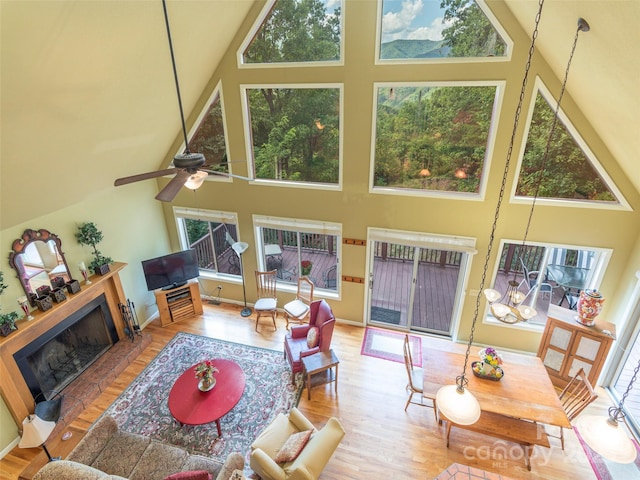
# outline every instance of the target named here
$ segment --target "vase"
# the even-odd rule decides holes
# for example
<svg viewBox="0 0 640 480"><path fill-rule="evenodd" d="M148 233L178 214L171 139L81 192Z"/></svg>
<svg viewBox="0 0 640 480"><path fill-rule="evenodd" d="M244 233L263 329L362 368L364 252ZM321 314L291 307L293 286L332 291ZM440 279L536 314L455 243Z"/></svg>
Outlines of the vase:
<svg viewBox="0 0 640 480"><path fill-rule="evenodd" d="M207 379L209 378L204 378L199 381L198 386L199 390L204 392L209 391L215 386L216 380L215 378Z"/></svg>
<svg viewBox="0 0 640 480"><path fill-rule="evenodd" d="M602 305L606 299L596 290L587 289L582 291L581 290L577 303L576 308L578 315L576 319L578 322L586 326L593 326L595 323L595 319L600 313L602 309Z"/></svg>

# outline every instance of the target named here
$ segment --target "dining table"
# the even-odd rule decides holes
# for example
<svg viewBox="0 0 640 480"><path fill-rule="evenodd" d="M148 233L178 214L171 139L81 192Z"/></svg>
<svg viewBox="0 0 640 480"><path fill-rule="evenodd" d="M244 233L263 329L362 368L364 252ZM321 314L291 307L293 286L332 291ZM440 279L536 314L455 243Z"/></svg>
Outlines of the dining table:
<svg viewBox="0 0 640 480"><path fill-rule="evenodd" d="M536 356L512 352L500 352L503 362L501 366L504 374L499 380L478 377L474 375L471 365L473 361L480 361L479 352L482 348L471 346L469 359L465 375L468 381L468 389L478 400L481 410L509 417L565 428L571 428L571 424L564 410L556 390L541 359ZM455 384L456 377L461 375L465 361L466 344L451 344L447 347L436 347L441 349L423 349L423 397L434 400L438 391L443 386Z"/></svg>

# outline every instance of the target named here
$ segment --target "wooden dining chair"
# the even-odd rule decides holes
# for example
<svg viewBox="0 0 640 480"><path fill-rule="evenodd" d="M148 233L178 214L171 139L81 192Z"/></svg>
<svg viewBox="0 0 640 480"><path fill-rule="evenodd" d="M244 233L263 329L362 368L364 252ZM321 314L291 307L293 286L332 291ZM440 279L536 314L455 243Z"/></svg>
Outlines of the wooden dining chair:
<svg viewBox="0 0 640 480"><path fill-rule="evenodd" d="M254 309L257 313L256 322L256 331L258 331L259 320L261 316L270 315L273 322L274 330L278 329L276 325L277 307L276 284L277 278L277 270L272 270L268 271L256 271L255 274L258 298L254 305Z"/></svg>
<svg viewBox="0 0 640 480"><path fill-rule="evenodd" d="M313 300L314 288L314 283L306 276L298 277L298 284L296 298L284 305L284 311L287 331L289 328L289 323L294 322L302 324L308 316L310 311L310 305Z"/></svg>
<svg viewBox="0 0 640 480"><path fill-rule="evenodd" d="M570 422L571 422L591 403L597 398L597 396L583 368L581 368L569 382L562 391L559 396L566 414ZM552 436L560 439L562 450L564 450L564 429L560 426L560 435L558 436L547 433L548 436Z"/></svg>
<svg viewBox="0 0 640 480"><path fill-rule="evenodd" d="M423 390L423 373L422 368L414 367L410 345L409 335L407 333L404 340L403 349L404 361L408 378L408 383L406 388L410 393L409 397L405 405L405 413L410 403L417 405L433 408L436 421L438 421L438 417L435 398L430 399L432 403L431 405L424 403ZM418 394L420 397L420 402L412 401L414 394Z"/></svg>

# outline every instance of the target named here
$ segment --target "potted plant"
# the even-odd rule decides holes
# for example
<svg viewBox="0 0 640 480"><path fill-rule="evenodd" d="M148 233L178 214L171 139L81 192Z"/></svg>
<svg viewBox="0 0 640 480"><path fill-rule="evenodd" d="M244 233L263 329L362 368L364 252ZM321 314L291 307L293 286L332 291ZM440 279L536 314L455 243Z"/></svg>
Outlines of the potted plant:
<svg viewBox="0 0 640 480"><path fill-rule="evenodd" d="M312 262L308 260L302 260L301 263L301 271L303 276L309 275L311 271L312 267Z"/></svg>
<svg viewBox="0 0 640 480"><path fill-rule="evenodd" d="M18 318L18 313L14 311L9 313L0 313L0 332L3 336L7 336L13 331L17 329L17 327L15 323ZM3 272L0 271L0 296L7 286L3 281Z"/></svg>
<svg viewBox="0 0 640 480"><path fill-rule="evenodd" d="M98 275L104 275L109 272L109 264L114 262L110 257L104 256L99 250L98 252L96 245L103 240L103 235L102 233L93 222L87 222L80 225L75 235L76 239L80 245L87 245L92 247L94 258L88 267Z"/></svg>

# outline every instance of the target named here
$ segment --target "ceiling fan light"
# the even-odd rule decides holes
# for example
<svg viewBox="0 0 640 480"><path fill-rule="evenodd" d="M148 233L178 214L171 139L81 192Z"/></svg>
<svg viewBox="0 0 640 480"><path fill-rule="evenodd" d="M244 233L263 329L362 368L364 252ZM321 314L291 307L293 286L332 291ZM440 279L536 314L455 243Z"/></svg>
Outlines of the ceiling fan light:
<svg viewBox="0 0 640 480"><path fill-rule="evenodd" d="M203 184L204 180L208 175L208 172L198 171L193 174L192 173L184 184L184 186L192 190L196 190Z"/></svg>

